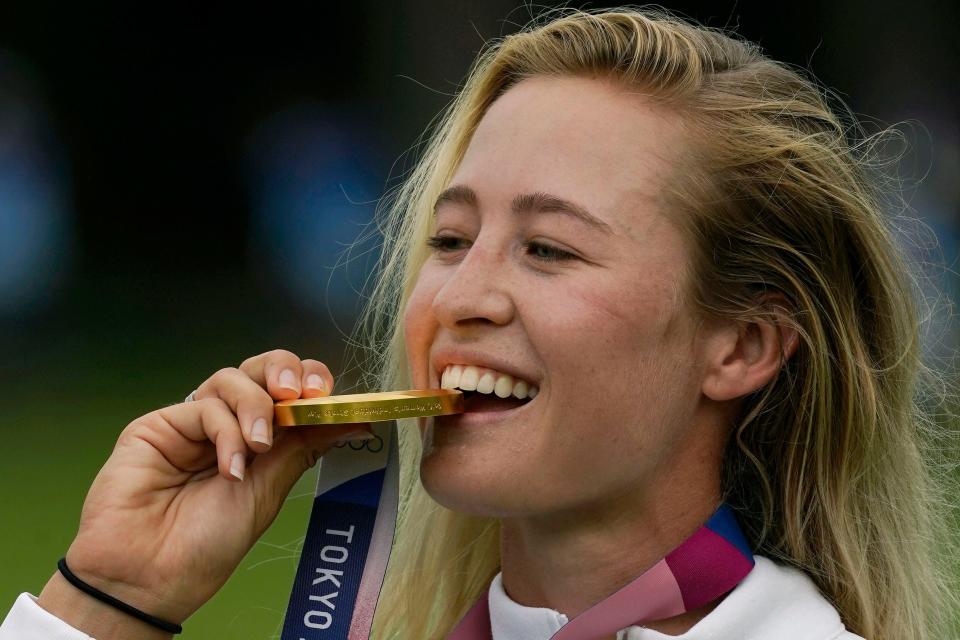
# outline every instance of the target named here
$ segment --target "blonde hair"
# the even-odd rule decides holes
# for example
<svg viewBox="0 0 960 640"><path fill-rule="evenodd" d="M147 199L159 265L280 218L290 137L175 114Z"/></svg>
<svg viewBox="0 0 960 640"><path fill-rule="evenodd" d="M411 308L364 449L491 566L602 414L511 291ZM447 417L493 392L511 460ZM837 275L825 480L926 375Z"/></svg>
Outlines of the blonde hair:
<svg viewBox="0 0 960 640"><path fill-rule="evenodd" d="M757 46L655 10L627 8L592 12L565 10L545 15L520 32L490 43L474 64L463 87L432 130L418 165L386 202L380 270L356 335L366 355L365 386L379 389L410 388L400 318L425 258L433 202L450 180L487 108L506 90L528 76L607 76L640 88L684 117L693 137L687 169L666 195L687 238L695 269L688 296L700 314L746 321L767 317L758 295L775 290L794 307L777 318L797 329L801 345L774 381L745 399L726 458L724 488L757 552L803 569L836 606L849 629L872 640L941 638L958 604L944 547L952 513L947 481L931 455L950 443L923 398L947 397L945 381L922 363L919 335L919 298L869 175L871 140L845 110L843 120L829 106L826 92L802 74L763 56ZM419 481L420 439L415 425L401 425L401 505L395 544L375 620L374 638L443 638L484 591L499 568L499 522L446 510L427 495Z"/></svg>

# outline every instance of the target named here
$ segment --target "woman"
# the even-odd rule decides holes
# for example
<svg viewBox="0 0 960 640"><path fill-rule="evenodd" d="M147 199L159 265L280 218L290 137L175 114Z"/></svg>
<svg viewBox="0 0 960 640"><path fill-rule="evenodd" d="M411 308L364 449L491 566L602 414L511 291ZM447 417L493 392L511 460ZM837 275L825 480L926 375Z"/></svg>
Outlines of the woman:
<svg viewBox="0 0 960 640"><path fill-rule="evenodd" d="M956 601L933 546L949 513L935 508L947 487L921 455L933 423L916 402L921 369L914 294L860 157L863 146L846 138L855 129L829 110L819 87L743 42L654 11L571 12L495 43L482 55L390 210L384 267L365 320L378 388L508 387L516 401L480 400L463 416L420 420L418 431L402 429L403 511L374 626L374 638L445 638L476 602L487 602L493 639L544 638L672 553L724 502L734 510L755 554L755 566L737 587L685 612L621 629L618 638L869 638L873 640L940 638ZM157 410L128 425L86 499L78 536L66 555L73 572L101 590L166 621L181 622L214 594L269 523L295 480L337 439L370 436L363 425L273 434L272 401L327 394L335 382L324 364L275 350L213 374L194 394L198 400ZM55 573L36 602L22 595L6 625L65 624L42 617L51 614L98 639L169 635L83 595Z"/></svg>

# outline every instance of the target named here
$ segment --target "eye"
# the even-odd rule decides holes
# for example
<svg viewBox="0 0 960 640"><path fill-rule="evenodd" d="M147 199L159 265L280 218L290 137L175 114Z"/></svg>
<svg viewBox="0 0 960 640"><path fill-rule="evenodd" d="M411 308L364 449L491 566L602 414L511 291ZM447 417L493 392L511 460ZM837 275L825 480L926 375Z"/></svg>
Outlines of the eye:
<svg viewBox="0 0 960 640"><path fill-rule="evenodd" d="M527 241L523 245L529 254L541 261L548 262L556 262L576 259L576 256L569 252L541 242ZM439 235L429 237L426 244L436 252L447 253L458 250L457 244L468 241L454 236Z"/></svg>
<svg viewBox="0 0 960 640"><path fill-rule="evenodd" d="M462 239L452 236L436 235L438 236L431 236L427 241L427 246L439 252L449 252L457 249L451 246L451 244L455 244L462 241Z"/></svg>
<svg viewBox="0 0 960 640"><path fill-rule="evenodd" d="M573 254L553 246L537 242L525 242L524 247L540 260L549 261L562 261L571 260L577 258Z"/></svg>

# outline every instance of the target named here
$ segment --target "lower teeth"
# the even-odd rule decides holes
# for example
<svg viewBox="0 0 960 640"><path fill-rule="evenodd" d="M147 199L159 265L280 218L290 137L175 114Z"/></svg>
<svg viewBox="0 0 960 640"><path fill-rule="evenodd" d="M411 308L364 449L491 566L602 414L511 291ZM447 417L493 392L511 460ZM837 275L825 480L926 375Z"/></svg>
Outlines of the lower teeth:
<svg viewBox="0 0 960 640"><path fill-rule="evenodd" d="M529 399L518 399L514 396L510 396L506 398L500 398L499 396L477 392L464 392L464 407L467 412L496 411L504 411L519 407L529 401Z"/></svg>

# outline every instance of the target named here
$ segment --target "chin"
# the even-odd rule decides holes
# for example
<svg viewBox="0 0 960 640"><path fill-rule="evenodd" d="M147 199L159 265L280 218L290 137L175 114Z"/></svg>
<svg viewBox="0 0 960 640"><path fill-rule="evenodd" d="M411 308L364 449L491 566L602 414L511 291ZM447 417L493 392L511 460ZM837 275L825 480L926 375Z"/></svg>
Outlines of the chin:
<svg viewBox="0 0 960 640"><path fill-rule="evenodd" d="M464 459L454 451L444 448L435 448L424 454L420 467L420 478L425 490L436 502L453 511L480 517L504 517L515 514L517 509L517 482L504 482L510 476L501 470L486 468L474 461Z"/></svg>

